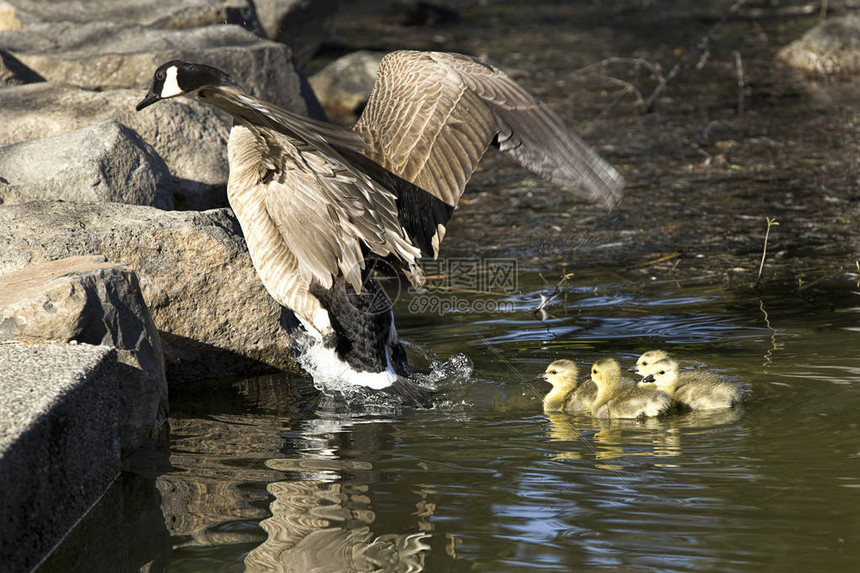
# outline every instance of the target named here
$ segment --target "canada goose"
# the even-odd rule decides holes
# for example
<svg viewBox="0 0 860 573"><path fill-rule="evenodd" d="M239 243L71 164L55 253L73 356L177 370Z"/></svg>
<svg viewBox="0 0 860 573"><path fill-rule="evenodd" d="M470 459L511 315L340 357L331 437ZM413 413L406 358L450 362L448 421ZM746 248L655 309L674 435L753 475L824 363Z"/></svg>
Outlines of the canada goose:
<svg viewBox="0 0 860 573"><path fill-rule="evenodd" d="M597 387L597 394L592 407L593 416L604 418L641 418L657 416L667 413L671 407L672 401L668 395L658 390L639 387L632 381L622 378L620 364L612 358L596 361L591 369L591 378Z"/></svg>
<svg viewBox="0 0 860 573"><path fill-rule="evenodd" d="M496 68L463 55L434 52L399 51L386 55L380 63L375 86L361 117L352 130L302 117L243 92L236 82L220 69L176 60L157 68L149 92L137 106L138 111L160 100L186 94L228 112L235 119L228 143L228 199L241 225L253 263L268 291L278 303L292 310L309 334L329 350L344 381L377 389L391 387L409 373L404 350L398 339L389 300L372 274L374 261L384 257L401 268L414 286L424 282L417 261L420 256L436 257L449 219L486 148L493 145L559 186L610 206L619 201L624 179L566 128L560 118Z"/></svg>
<svg viewBox="0 0 860 573"><path fill-rule="evenodd" d="M597 393L597 386L590 380L578 381L578 366L571 360L562 359L552 362L547 368L543 376L554 388L543 398L543 407L545 412L559 411L572 412L590 412Z"/></svg>
<svg viewBox="0 0 860 573"><path fill-rule="evenodd" d="M689 410L702 410L730 408L739 404L742 397L740 389L735 385L721 379L715 374L707 371L697 370L679 372L678 363L669 357L658 361L652 365L651 373L642 380L647 383L653 382L657 388L671 395L678 409Z"/></svg>

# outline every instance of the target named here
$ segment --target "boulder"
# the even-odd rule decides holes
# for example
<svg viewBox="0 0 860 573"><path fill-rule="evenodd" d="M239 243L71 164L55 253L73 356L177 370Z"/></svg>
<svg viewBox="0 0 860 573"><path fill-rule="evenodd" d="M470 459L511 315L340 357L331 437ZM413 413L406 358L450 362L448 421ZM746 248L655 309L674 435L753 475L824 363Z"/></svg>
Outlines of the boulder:
<svg viewBox="0 0 860 573"><path fill-rule="evenodd" d="M799 39L780 50L777 55L778 59L793 67L806 71L821 74L852 74L860 71L860 16L850 15L849 16L829 18L821 22L809 30Z"/></svg>
<svg viewBox="0 0 860 573"><path fill-rule="evenodd" d="M361 51L351 53L336 60L326 66L316 74L308 79L316 96L327 113L334 115L355 114L359 112L367 102L374 85L380 60L386 54L378 52Z"/></svg>
<svg viewBox="0 0 860 573"><path fill-rule="evenodd" d="M267 37L285 44L289 46L298 62L303 65L310 60L333 30L336 15L341 5L341 0L254 0L257 17Z"/></svg>
<svg viewBox="0 0 860 573"><path fill-rule="evenodd" d="M254 15L253 5L250 0L127 0L120 2L113 0L53 0L49 3L42 0L12 0L0 3L0 29L18 29L33 23L48 22L64 22L87 23L95 21L106 21L164 27L181 28L197 27L217 23L226 23L244 25L250 29L258 29L259 25ZM17 28L12 24L3 28L3 4L7 4L8 21L18 21Z"/></svg>
<svg viewBox="0 0 860 573"><path fill-rule="evenodd" d="M121 467L116 383L119 375L114 349L100 346L59 344L18 345L0 344L0 421L0 482L2 489L0 502L0 561L3 571L30 571L104 493L118 474Z"/></svg>
<svg viewBox="0 0 860 573"><path fill-rule="evenodd" d="M44 139L16 144L0 148L0 203L18 203L41 199L71 201L108 201L151 206L162 209L173 209L170 174L163 160L148 143L144 142L136 132L114 121L95 123L83 129Z"/></svg>
<svg viewBox="0 0 860 573"><path fill-rule="evenodd" d="M229 126L223 114L212 107L189 98L174 98L149 107L138 113L134 106L143 98L144 90L116 90L96 92L54 82L44 82L7 88L3 92L3 104L0 108L0 145L45 138L84 128L95 122L114 120L136 131L145 142L153 146L170 170L176 205L184 208L202 209L226 205L226 186L228 171L226 150Z"/></svg>
<svg viewBox="0 0 860 573"><path fill-rule="evenodd" d="M235 26L212 26L195 30L169 31L95 23L76 28L71 24L37 24L42 33L0 32L0 41L20 50L15 56L47 77L100 89L123 84L140 86L132 90L90 91L55 82L18 86L5 90L0 108L0 145L47 137L86 126L93 122L113 119L133 129L163 157L173 176L177 207L203 209L226 205L226 185L228 174L226 142L232 120L225 114L190 98L177 98L151 106L138 114L133 108L143 97L157 65L174 58L185 58L216 66L232 74L251 92L295 112L320 119L325 117L304 76L300 73L285 46L261 39ZM57 46L55 34L64 39ZM101 40L92 41L88 34Z"/></svg>
<svg viewBox="0 0 860 573"><path fill-rule="evenodd" d="M185 30L160 29L106 22L49 22L29 25L26 31L0 32L0 44L28 67L49 80L68 83L89 89L137 88L142 92L149 87L155 69L161 64L174 59L183 59L214 66L227 72L249 92L297 113L319 115L320 111L288 48L282 44L262 39L241 27L230 25L217 25Z"/></svg>
<svg viewBox="0 0 860 573"><path fill-rule="evenodd" d="M161 211L153 208L112 203L86 203L34 202L20 205L0 206L0 273L13 271L30 264L64 258L72 255L103 254L111 261L129 266L138 276L142 293L161 338L168 377L171 383L200 378L295 368L288 334L281 326L281 307L268 295L251 263L237 220L229 209L200 212Z"/></svg>
<svg viewBox="0 0 860 573"><path fill-rule="evenodd" d="M28 266L16 272L0 275L0 341L47 342L75 342L116 347L120 370L118 381L121 447L124 457L140 447L166 419L168 404L167 388L161 344L156 330L142 296L136 274L127 267L106 262L103 256L79 256Z"/></svg>

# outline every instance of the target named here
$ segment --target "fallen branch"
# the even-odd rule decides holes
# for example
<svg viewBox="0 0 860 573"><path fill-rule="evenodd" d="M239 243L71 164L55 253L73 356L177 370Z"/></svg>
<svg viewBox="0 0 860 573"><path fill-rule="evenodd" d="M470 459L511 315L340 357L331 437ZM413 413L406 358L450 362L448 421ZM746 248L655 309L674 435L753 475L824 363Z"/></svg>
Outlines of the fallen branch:
<svg viewBox="0 0 860 573"><path fill-rule="evenodd" d="M667 74L663 75L659 65L640 58L608 58L581 68L580 72L586 71L595 66L604 66L619 63L630 63L647 68L657 79L657 85L647 98L643 98L641 92L631 83L616 77L605 74L597 74L611 82L625 87L636 97L636 101L644 113L652 112L657 99L663 92L671 81L677 77L687 62L692 60L694 56L697 63L694 67L701 70L709 56L709 47L711 39L719 27L731 18L745 4L746 0L736 0L721 19L712 26L696 44L694 50L684 50L682 55L676 62Z"/></svg>

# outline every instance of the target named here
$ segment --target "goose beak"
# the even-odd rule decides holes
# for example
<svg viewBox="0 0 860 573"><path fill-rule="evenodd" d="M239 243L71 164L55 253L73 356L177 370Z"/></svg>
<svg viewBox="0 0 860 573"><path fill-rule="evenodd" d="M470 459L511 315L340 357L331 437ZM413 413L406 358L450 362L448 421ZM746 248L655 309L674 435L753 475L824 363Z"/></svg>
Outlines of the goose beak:
<svg viewBox="0 0 860 573"><path fill-rule="evenodd" d="M640 382L647 383L653 383L655 380L653 374L649 374L649 375L642 379Z"/></svg>
<svg viewBox="0 0 860 573"><path fill-rule="evenodd" d="M160 100L161 98L159 95L151 91L150 91L141 102L136 105L136 111L140 111L146 107Z"/></svg>

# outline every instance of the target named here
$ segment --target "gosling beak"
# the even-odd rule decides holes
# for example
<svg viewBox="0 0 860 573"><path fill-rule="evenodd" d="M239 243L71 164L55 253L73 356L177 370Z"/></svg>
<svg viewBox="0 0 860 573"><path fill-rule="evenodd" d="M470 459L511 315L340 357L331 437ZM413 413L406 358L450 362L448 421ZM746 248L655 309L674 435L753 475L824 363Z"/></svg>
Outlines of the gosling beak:
<svg viewBox="0 0 860 573"><path fill-rule="evenodd" d="M634 365L626 370L629 372L634 373L638 373L638 367Z"/></svg>
<svg viewBox="0 0 860 573"><path fill-rule="evenodd" d="M538 374L536 378L539 379L546 381L548 381L548 374L545 372L543 373Z"/></svg>
<svg viewBox="0 0 860 573"><path fill-rule="evenodd" d="M655 380L653 374L649 374L649 375L643 378L640 382L647 383L653 383Z"/></svg>
<svg viewBox="0 0 860 573"><path fill-rule="evenodd" d="M141 102L136 105L136 111L140 111L146 107L160 100L161 98L159 95L151 91L150 91Z"/></svg>

